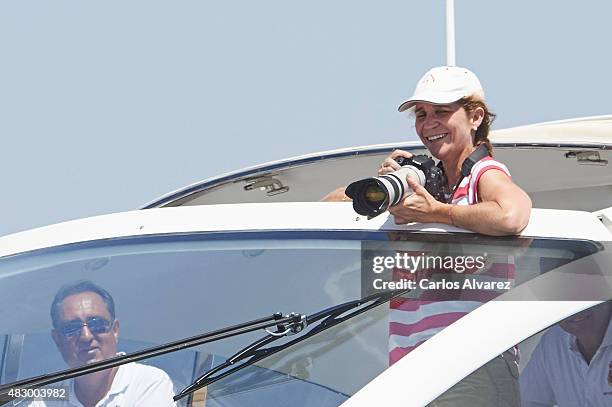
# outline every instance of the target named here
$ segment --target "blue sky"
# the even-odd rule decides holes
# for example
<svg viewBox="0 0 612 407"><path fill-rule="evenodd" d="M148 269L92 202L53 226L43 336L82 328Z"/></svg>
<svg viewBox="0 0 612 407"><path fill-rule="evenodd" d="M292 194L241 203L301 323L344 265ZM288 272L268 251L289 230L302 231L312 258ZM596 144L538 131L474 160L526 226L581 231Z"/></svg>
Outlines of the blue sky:
<svg viewBox="0 0 612 407"><path fill-rule="evenodd" d="M415 139L412 123L395 109L411 93L418 78L431 67L445 64L444 0L402 1L222 1L118 1L93 2L33 1L0 1L0 135L2 142L1 179L4 193L1 201L0 235L70 219L136 208L167 192L217 174L268 161L327 149ZM611 1L599 0L577 2L456 0L457 64L475 70L484 85L489 103L498 116L496 128L553 120L612 113L610 108L612 52Z"/></svg>

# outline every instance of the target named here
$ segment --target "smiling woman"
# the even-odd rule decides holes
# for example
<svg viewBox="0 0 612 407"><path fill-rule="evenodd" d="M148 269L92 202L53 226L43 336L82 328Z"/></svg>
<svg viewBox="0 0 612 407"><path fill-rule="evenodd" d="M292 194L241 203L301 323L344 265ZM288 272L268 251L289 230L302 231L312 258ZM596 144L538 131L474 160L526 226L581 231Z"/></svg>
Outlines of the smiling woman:
<svg viewBox="0 0 612 407"><path fill-rule="evenodd" d="M484 91L476 75L465 68L444 66L431 69L419 81L412 97L400 105L399 112L410 111L414 115L416 131L424 145L434 157L440 160L438 164L446 178L438 201L421 185L411 178L406 178L410 193L388 209L397 224L413 222L449 224L488 235L514 235L522 231L528 223L532 204L528 195L511 180L510 173L504 164L492 158L492 147L488 137L491 124L495 117L484 102ZM395 150L384 161L378 169L379 177L398 170L402 167L396 160L403 158L411 158L413 154L402 150ZM345 201L349 199L342 187L324 197L323 201ZM448 201L440 197L447 196Z"/></svg>
<svg viewBox="0 0 612 407"><path fill-rule="evenodd" d="M419 82L412 97L400 105L399 112L410 111L414 112L416 132L425 146L435 158L439 159L447 179L447 189L451 198L449 202L439 202L422 186L408 178L408 183L414 192L389 210L398 224L413 222L433 222L450 224L489 235L510 235L519 233L527 224L530 215L531 201L527 194L512 181L508 169L501 163L492 159L492 148L488 138L489 129L495 115L490 112L484 101L484 91L476 75L465 68L453 67L436 67L427 72ZM412 153L396 149L379 167L379 176L401 168L395 160L399 157L412 158Z"/></svg>
<svg viewBox="0 0 612 407"><path fill-rule="evenodd" d="M488 138L490 126L495 116L484 103L484 91L476 75L465 68L453 67L436 67L426 73L418 83L412 97L400 105L399 112L410 111L414 112L416 132L427 149L437 159L446 176L446 202L439 202L421 185L411 178L406 179L414 192L389 209L396 223L423 222L446 223L490 235L510 235L519 233L528 223L532 203L527 194L512 181L507 167L492 158L492 148ZM432 406L441 407L461 405L482 406L501 405L516 406L520 405L517 377L513 369L518 363L517 352L509 350L477 371L467 380L456 386L442 397L433 402ZM432 321L436 321L438 327L444 327L463 315L456 310L464 308L473 309L483 300L474 296L471 302L464 298L452 301L438 302L434 311L428 311L429 301L409 300L415 322L410 325L409 334L419 338L426 337ZM386 158L379 169L379 176L401 169L396 159L400 157L411 158L413 154L398 149ZM515 270L512 258L507 256L507 263L499 265L499 273L509 281L514 280ZM412 347L398 344L395 362L421 344L417 343ZM473 388L483 389L474 395Z"/></svg>

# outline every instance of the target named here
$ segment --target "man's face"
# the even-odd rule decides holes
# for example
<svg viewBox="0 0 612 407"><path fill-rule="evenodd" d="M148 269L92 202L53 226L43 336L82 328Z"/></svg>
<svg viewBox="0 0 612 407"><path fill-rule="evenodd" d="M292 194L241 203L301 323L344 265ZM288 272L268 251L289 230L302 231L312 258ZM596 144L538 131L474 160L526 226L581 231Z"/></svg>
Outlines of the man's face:
<svg viewBox="0 0 612 407"><path fill-rule="evenodd" d="M64 360L71 367L80 366L110 358L116 356L119 330L119 321L111 321L111 316L103 299L98 294L91 292L84 292L66 297L60 304L60 322L58 327L52 331L52 337L61 353Z"/></svg>
<svg viewBox="0 0 612 407"><path fill-rule="evenodd" d="M590 308L560 322L559 325L567 332L577 337L587 336L596 332L604 331L608 325L612 312L612 303L606 302L597 306Z"/></svg>

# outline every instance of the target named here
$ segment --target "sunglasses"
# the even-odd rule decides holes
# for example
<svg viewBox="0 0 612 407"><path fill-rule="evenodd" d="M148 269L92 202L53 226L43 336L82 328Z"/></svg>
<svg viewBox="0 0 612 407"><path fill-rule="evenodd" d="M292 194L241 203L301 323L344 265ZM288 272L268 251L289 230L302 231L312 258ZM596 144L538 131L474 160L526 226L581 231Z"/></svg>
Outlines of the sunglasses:
<svg viewBox="0 0 612 407"><path fill-rule="evenodd" d="M57 329L64 337L71 338L80 336L84 326L87 326L92 334L97 335L107 333L111 331L112 322L106 319L99 317L89 317L85 322L78 320L70 321L63 324Z"/></svg>

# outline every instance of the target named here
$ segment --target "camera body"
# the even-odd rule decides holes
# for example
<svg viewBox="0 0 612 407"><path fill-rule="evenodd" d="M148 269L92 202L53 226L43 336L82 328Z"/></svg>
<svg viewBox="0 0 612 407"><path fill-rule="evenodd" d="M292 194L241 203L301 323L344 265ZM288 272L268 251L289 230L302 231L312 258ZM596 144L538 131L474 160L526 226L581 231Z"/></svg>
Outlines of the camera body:
<svg viewBox="0 0 612 407"><path fill-rule="evenodd" d="M426 155L415 155L410 158L398 157L396 162L403 167L396 171L377 177L363 179L352 183L346 188L345 193L352 198L354 210L360 214L372 218L386 211L389 207L397 204L405 197L410 195L414 192L407 183L406 177L409 176L415 180L421 185L437 200L444 202L448 202L448 196L445 191L447 182L443 169L437 166L432 158Z"/></svg>
<svg viewBox="0 0 612 407"><path fill-rule="evenodd" d="M430 156L422 154L420 155L416 155L411 158L399 157L394 160L402 167L408 166L412 166L421 170L425 175L425 189L437 200L444 203L448 202L449 198L448 194L446 193L447 179L442 168L438 167Z"/></svg>

